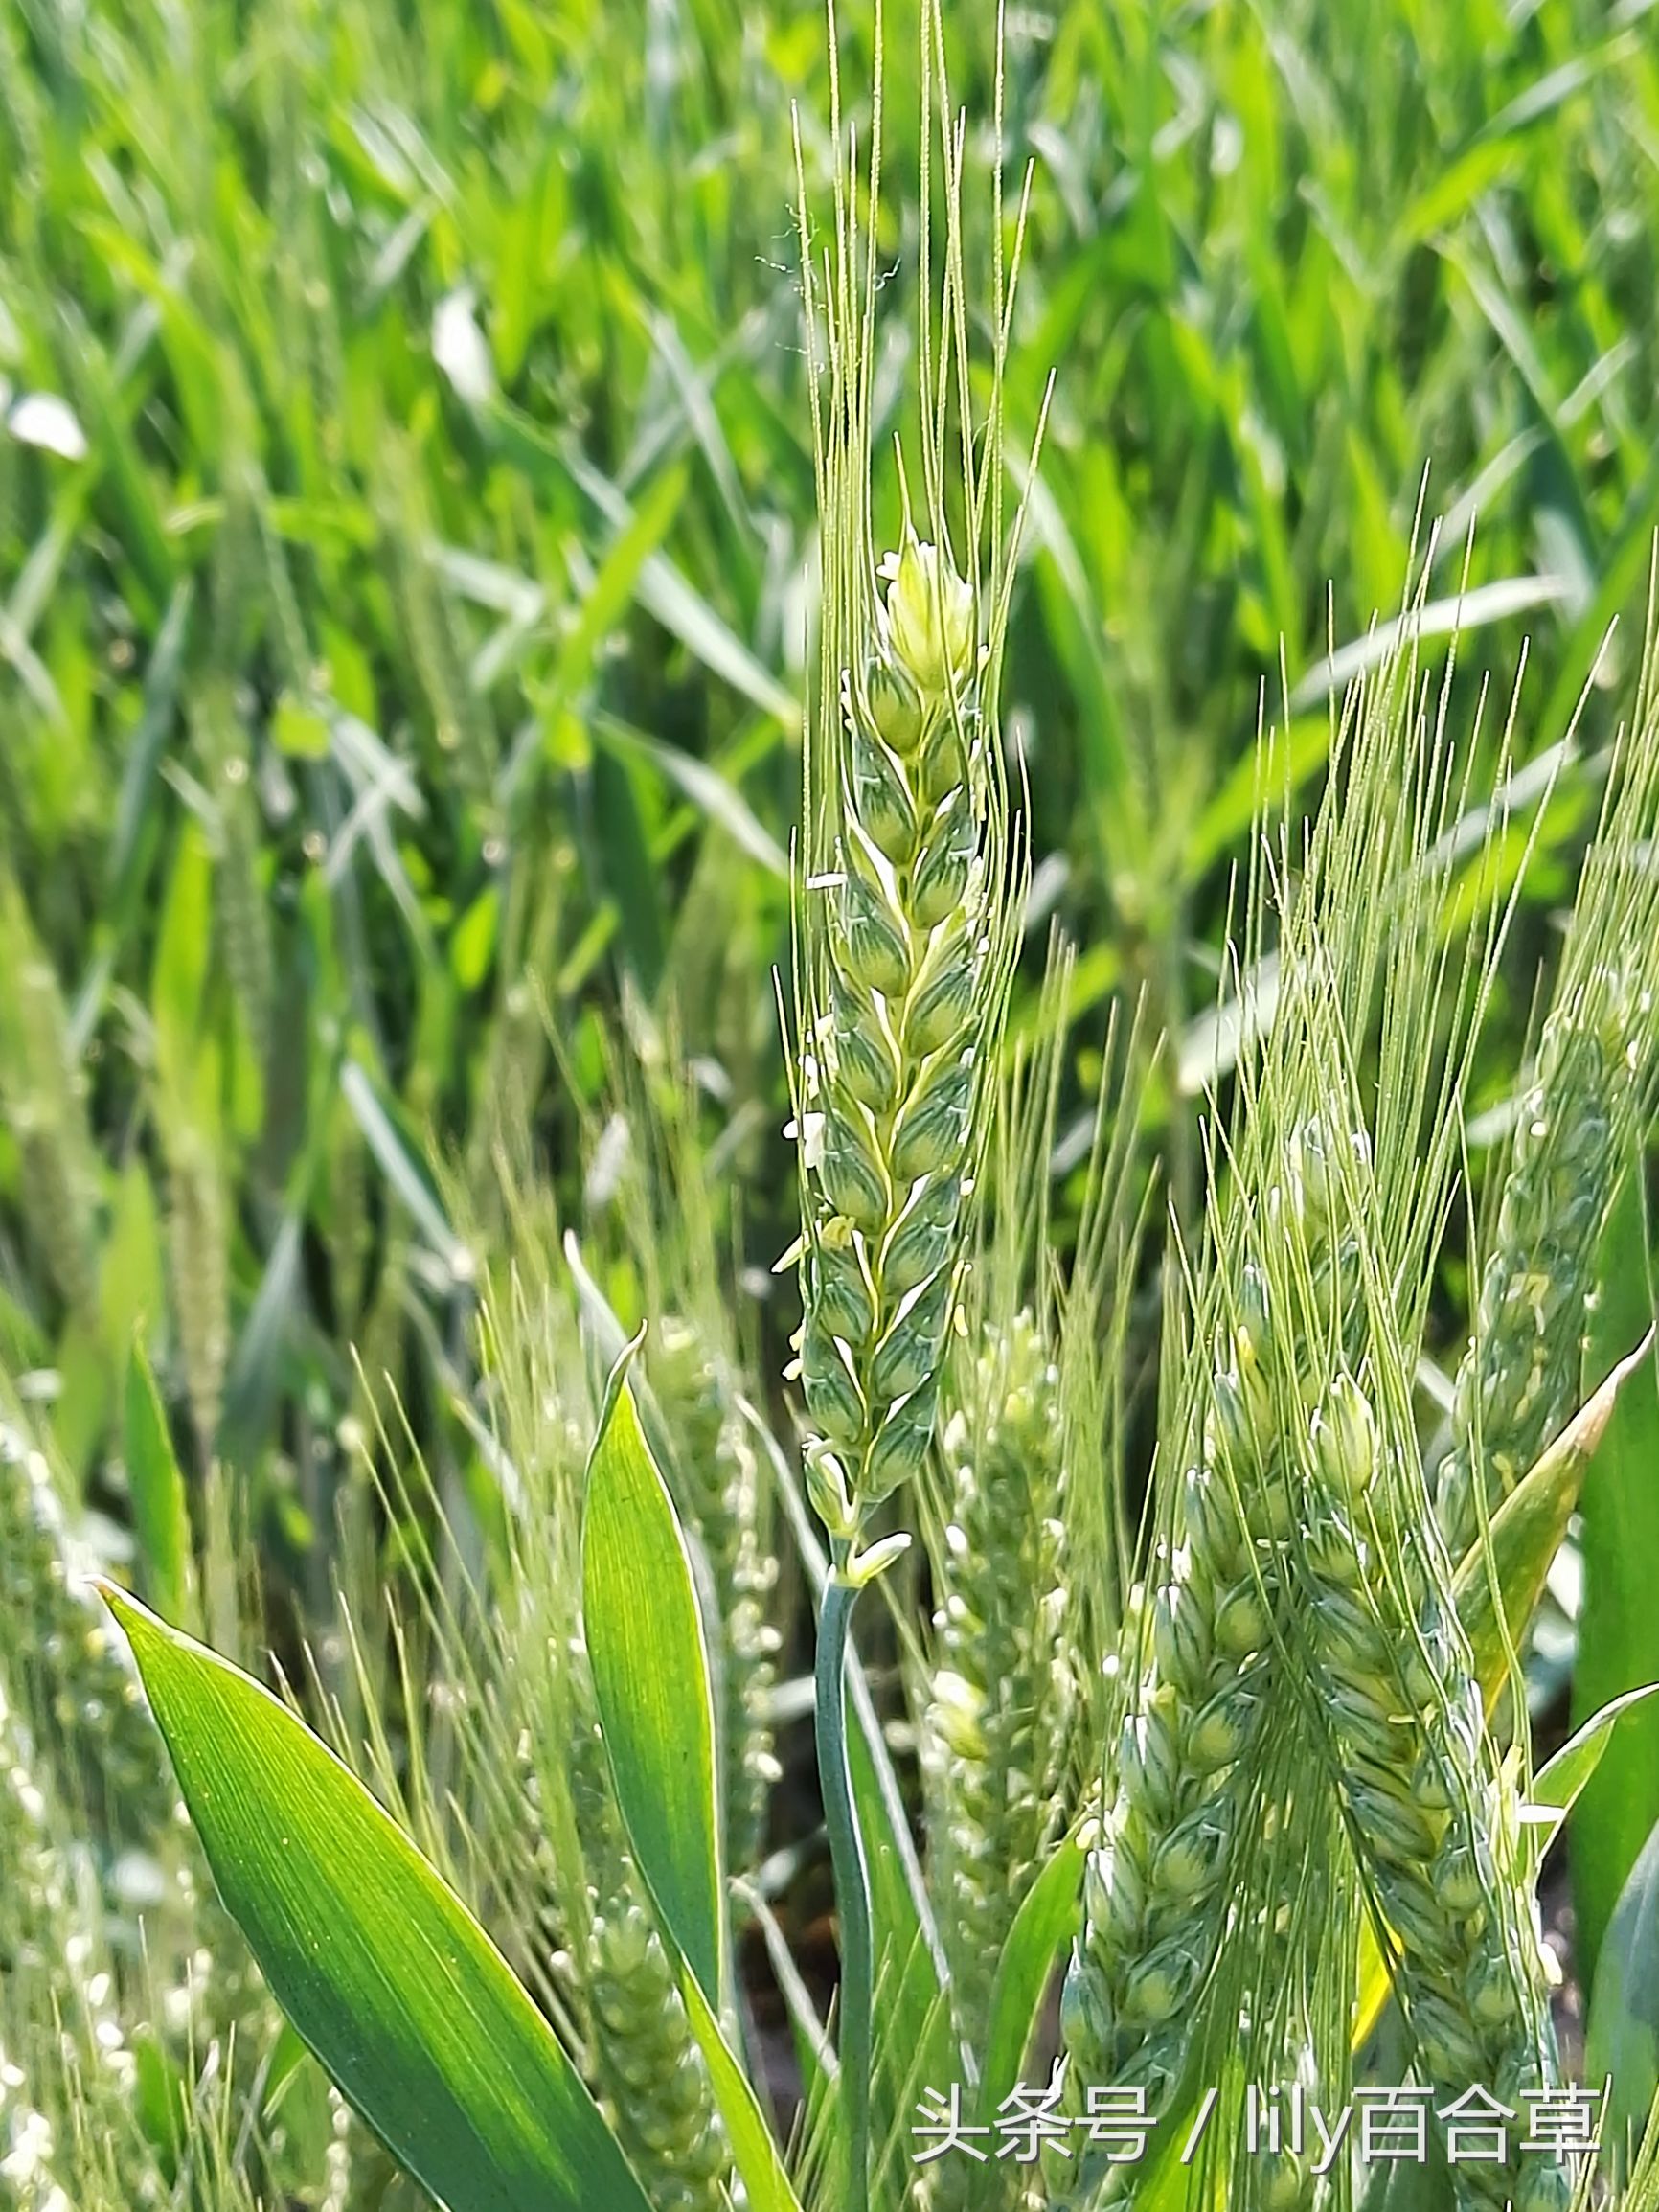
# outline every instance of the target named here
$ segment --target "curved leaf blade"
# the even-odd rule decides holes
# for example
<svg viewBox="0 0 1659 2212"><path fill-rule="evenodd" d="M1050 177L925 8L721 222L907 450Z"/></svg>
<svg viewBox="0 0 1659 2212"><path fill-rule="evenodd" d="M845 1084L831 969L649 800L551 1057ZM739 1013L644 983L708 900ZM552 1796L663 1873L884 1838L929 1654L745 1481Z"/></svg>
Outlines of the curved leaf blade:
<svg viewBox="0 0 1659 2212"><path fill-rule="evenodd" d="M1620 1390L1647 1354L1650 1337L1617 1364L1493 1515L1484 1542L1476 1541L1459 1567L1454 1585L1457 1610L1473 1655L1489 1712L1508 1676L1508 1647L1524 1633L1576 1506L1587 1468L1611 1420ZM1494 1592L1502 1592L1503 1618L1500 1622Z"/></svg>
<svg viewBox="0 0 1659 2212"><path fill-rule="evenodd" d="M1530 1800L1552 1837L1596 1771L1611 1742L1617 1723L1624 1715L1659 1693L1659 1683L1649 1683L1625 1692L1602 1706L1548 1761L1534 1778Z"/></svg>
<svg viewBox="0 0 1659 2212"><path fill-rule="evenodd" d="M581 2212L599 2202L619 2212L648 2212L648 2201L559 2042L482 1927L382 1808L310 1730L249 1676L164 1623L109 1584L98 1585L128 1639L216 1883L291 2023L342 2090L409 2173L451 2212Z"/></svg>
<svg viewBox="0 0 1659 2212"><path fill-rule="evenodd" d="M1637 2140L1659 2087L1659 1825L1654 1825L1614 1908L1596 1966L1586 2026L1585 2079L1591 2087L1610 2079L1612 2088L1602 2132L1618 2155L1628 2137Z"/></svg>
<svg viewBox="0 0 1659 2212"><path fill-rule="evenodd" d="M726 1941L710 1664L690 1558L673 1506L645 1437L631 1391L624 1380L611 1389L589 1467L582 1539L583 1620L603 1737L629 1842L670 1936L713 2004L719 2003Z"/></svg>
<svg viewBox="0 0 1659 2212"><path fill-rule="evenodd" d="M1080 1927L1082 1880L1086 1855L1075 1833L1058 1846L1022 1902L1005 1942L993 1982L989 2031L979 2090L980 2119L989 2121L1015 2087L1056 1958Z"/></svg>
<svg viewBox="0 0 1659 2212"><path fill-rule="evenodd" d="M691 1560L670 1494L650 1451L625 1375L631 1345L613 1371L589 1468L582 1547L584 1630L607 1757L629 1844L658 1913L680 1988L754 2212L799 2212L798 2201L753 2087L722 2033L716 2011L729 1949L718 1814L710 1666Z"/></svg>

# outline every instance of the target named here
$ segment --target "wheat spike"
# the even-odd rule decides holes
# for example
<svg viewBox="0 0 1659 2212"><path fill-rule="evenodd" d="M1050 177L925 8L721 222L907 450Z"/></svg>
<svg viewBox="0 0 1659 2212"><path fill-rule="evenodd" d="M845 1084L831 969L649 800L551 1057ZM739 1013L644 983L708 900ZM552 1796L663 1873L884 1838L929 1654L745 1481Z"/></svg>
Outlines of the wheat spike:
<svg viewBox="0 0 1659 2212"><path fill-rule="evenodd" d="M890 583L875 658L856 683L844 673L843 824L830 878L807 890L807 943L823 991L804 1069L803 1167L808 1190L799 1375L818 1441L809 1456L814 1500L831 1532L852 1539L865 1516L921 1469L934 1433L942 1353L956 1293L979 1080L1004 990L995 967L1000 894L1000 823L969 684L978 660L972 595L937 549L913 537L882 569Z"/></svg>
<svg viewBox="0 0 1659 2212"><path fill-rule="evenodd" d="M1363 1355L1355 1371L1336 1347L1296 1457L1307 1531L1295 1555L1300 1589L1294 1623L1309 1653L1309 1681L1335 1752L1336 1787L1373 1904L1396 1957L1395 1984L1423 2074L1448 2100L1478 2082L1512 2109L1559 2081L1530 1856L1524 1845L1514 1776L1489 1738L1480 1685L1450 1598L1450 1562L1437 1536L1404 1393L1392 1402L1385 1382L1409 1371L1384 1302L1366 1295ZM1512 2153L1509 2162L1459 2165L1453 2177L1460 2202L1560 2212L1572 2191L1562 2166ZM1375 1215L1376 1193L1362 1159L1330 1191L1357 1237ZM1298 1337L1320 1326L1292 1291L1284 1327Z"/></svg>
<svg viewBox="0 0 1659 2212"><path fill-rule="evenodd" d="M854 1580L862 1578L857 1545L872 1513L923 1469L935 1431L942 1359L970 1231L970 1201L986 1122L987 1079L1001 1034L1023 897L1025 848L1011 818L997 711L1009 582L1018 532L1002 533L1002 359L1016 265L1004 269L999 183L991 298L991 399L975 441L962 213L963 134L949 117L941 22L934 8L923 10L925 105L937 92L943 107L944 237L938 299L927 219L921 244L919 391L923 509L918 528L901 462L899 542L877 557L871 516L871 411L878 255L856 209L866 181L836 156L834 248L818 279L798 146L816 479L823 545L818 678L804 748L803 837L795 898L794 1000L798 1031L791 1077L801 1187L803 1325L796 1350L811 1432L806 1457L808 1494ZM871 217L879 202L879 117L867 178ZM958 436L962 456L947 498L947 447Z"/></svg>
<svg viewBox="0 0 1659 2212"><path fill-rule="evenodd" d="M1063 1635L1067 1607L1059 1365L1031 1313L1021 1313L1007 1330L988 1331L960 1404L950 1411L942 1438L952 1513L944 1542L946 1582L938 1617L939 1655L922 1732L941 1921L950 1960L960 2026L971 2048L980 2048L988 2021L992 1973L1017 1909L1063 1824L1066 1808L1065 1754L1076 1687Z"/></svg>
<svg viewBox="0 0 1659 2212"><path fill-rule="evenodd" d="M1552 1005L1543 1026L1534 1075L1519 1101L1493 1243L1482 1270L1475 1326L1456 1380L1450 1444L1437 1474L1436 1510L1455 1557L1464 1556L1488 1519L1562 1427L1579 1401L1581 1353L1598 1250L1637 1129L1650 1104L1659 1052L1659 892L1649 855L1659 822L1659 731L1648 725L1616 767L1598 836L1583 874Z"/></svg>

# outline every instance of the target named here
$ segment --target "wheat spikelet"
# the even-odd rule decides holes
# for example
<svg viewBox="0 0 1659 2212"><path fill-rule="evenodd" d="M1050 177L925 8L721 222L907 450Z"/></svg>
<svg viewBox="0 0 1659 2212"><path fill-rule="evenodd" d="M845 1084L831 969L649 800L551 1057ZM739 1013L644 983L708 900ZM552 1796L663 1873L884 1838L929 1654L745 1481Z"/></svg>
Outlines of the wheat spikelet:
<svg viewBox="0 0 1659 2212"><path fill-rule="evenodd" d="M54 2172L58 2140L52 2114L41 2108L49 2101L33 2080L33 2051L22 2048L17 2035L24 2025L20 1997L27 1976L38 1972L42 1938L51 1925L57 1886L43 1831L43 1803L30 1767L28 1749L7 1702L4 1671L0 1671L0 2201L14 2212L75 2212Z"/></svg>
<svg viewBox="0 0 1659 2212"><path fill-rule="evenodd" d="M324 2184L317 2212L348 2212L353 2201L355 2163L352 2137L357 2131L352 2109L338 2091L330 2087L330 2137L325 2152Z"/></svg>
<svg viewBox="0 0 1659 2212"><path fill-rule="evenodd" d="M1329 1580L1307 1612L1308 1639L1331 1690L1325 1710L1344 1762L1339 1790L1396 1953L1395 1984L1420 2065L1434 2088L1451 2099L1478 2082L1512 2109L1559 2079L1548 2007L1548 1981L1512 1777L1492 1765L1477 1685L1450 1607L1424 1578L1412 1576L1412 1553L1404 1550L1384 1574L1372 1548L1332 1512L1321 1562ZM1376 1474L1376 1431L1360 1387L1334 1391L1315 1420L1314 1458L1345 1505L1356 1504ZM1459 2201L1533 2212L1561 2212L1572 2192L1562 2169L1512 2155L1509 2163L1458 2168Z"/></svg>
<svg viewBox="0 0 1659 2212"><path fill-rule="evenodd" d="M1548 2004L1548 1981L1512 1772L1499 1763L1487 1731L1481 1691L1450 1595L1450 1563L1438 1541L1400 1377L1409 1373L1387 1304L1366 1289L1363 1354L1335 1345L1294 1461L1304 1501L1305 1534L1294 1555L1299 1585L1294 1630L1306 1642L1314 1697L1335 1752L1336 1788L1375 1910L1396 1955L1395 1984L1423 2074L1448 2099L1479 2082L1513 2109L1559 2079ZM1463 2164L1453 2175L1460 2202L1558 2212L1572 2192L1562 2168L1512 2155L1508 2164ZM1355 1158L1339 1199L1356 1235L1375 1215L1376 1194L1363 1160ZM1274 1290L1290 1292L1279 1331L1299 1338L1321 1332L1318 1315L1283 1278ZM1398 1403L1383 1395L1392 1377Z"/></svg>
<svg viewBox="0 0 1659 2212"><path fill-rule="evenodd" d="M937 1640L922 1687L921 1760L928 1794L929 1875L950 1966L958 2028L970 2051L983 2050L993 1975L1011 1924L1053 1842L1078 1808L1078 1738L1093 1721L1094 1682L1118 1630L1120 1548L1110 1502L1116 1494L1121 1432L1102 1382L1119 1357L1142 1220L1131 1178L1146 1063L1136 1030L1108 1029L1086 1158L1085 1192L1069 1278L1062 1285L1049 1241L1049 1205L1074 959L1058 942L1052 946L1034 1039L1017 1038L998 1082L982 1234L969 1274L966 1338L950 1372L930 1544Z"/></svg>
<svg viewBox="0 0 1659 2212"><path fill-rule="evenodd" d="M39 1926L54 1904L57 1882L49 1857L45 1799L34 1770L33 1750L11 1699L9 1667L0 1673L0 1865L6 1869L6 1881L0 1888L0 1955L13 1972L25 1949L38 1940Z"/></svg>
<svg viewBox="0 0 1659 2212"><path fill-rule="evenodd" d="M179 2038L227 2049L233 2035L257 2041L271 2032L272 2011L257 1969L223 1906L185 1818L170 1763L123 1642L111 1633L102 1603L74 1580L68 1533L46 1462L17 1428L0 1420L0 1687L10 1687L15 1726L28 1725L36 1782L66 1813L99 1885L98 1908L85 1904L84 1928L126 1951L137 1943L137 1915L177 1976L164 1994Z"/></svg>
<svg viewBox="0 0 1659 2212"><path fill-rule="evenodd" d="M1270 1335L1264 1269L1233 1242L1218 1288L1215 1356L1187 1425L1199 1426L1200 1446L1186 1467L1167 1533L1156 1538L1148 1578L1131 1593L1118 1657L1122 1716L1101 1832L1085 1869L1084 1924L1066 1980L1062 2016L1068 2051L1084 2081L1143 2086L1155 2111L1179 2077L1191 2047L1193 2003L1216 1968L1237 1889L1237 1851L1260 1835L1269 1809L1262 1795L1262 1750L1273 1698L1275 1622L1284 1601L1286 1554L1300 1531L1283 1472L1284 1437L1273 1404L1271 1361L1286 1353ZM1328 1139L1311 1122L1291 1132L1283 1179L1264 1195L1274 1226L1298 1243L1326 1299L1347 1307L1351 1259L1311 1197L1329 1177ZM1311 1341L1300 1343L1291 1380L1297 1395L1318 1388ZM1111 2180L1105 2162L1083 2160L1086 2179Z"/></svg>
<svg viewBox="0 0 1659 2212"><path fill-rule="evenodd" d="M1247 1408L1258 1387L1251 1323L1240 1320L1231 1348L1235 1364L1215 1371L1203 1450L1185 1474L1180 1542L1162 1549L1153 1585L1132 1592L1119 1661L1126 1686L1108 1801L1085 1868L1084 1922L1066 1978L1061 2018L1069 2058L1083 2081L1145 2087L1149 2110L1157 2111L1180 2074L1189 2045L1192 2005L1215 1966L1226 1929L1236 1843L1260 1826L1259 1751L1267 1709L1272 1610L1282 1579L1284 1528L1264 1505L1260 1519L1244 1519L1237 1496L1270 1497L1273 1464L1269 1438L1255 1439ZM1084 2189L1109 2178L1103 2162L1081 2160Z"/></svg>
<svg viewBox="0 0 1659 2212"><path fill-rule="evenodd" d="M1261 843L1236 992L1241 1013L1261 970L1264 888L1280 920L1273 1013L1257 1048L1239 1057L1237 1119L1222 1166L1218 1127L1208 1129L1207 1262L1185 1296L1191 1336L1159 1423L1161 1455L1181 1476L1155 1478L1153 1535L1119 1653L1121 1733L1107 1761L1101 1835L1086 1867L1083 1928L1067 1979L1063 2021L1072 2066L1084 2082L1143 2083L1156 2111L1182 2074L1196 2034L1236 2035L1238 2007L1260 2024L1256 1977L1274 1975L1266 1947L1288 1902L1253 1887L1264 1842L1300 1827L1308 1838L1299 1895L1339 1899L1337 1807L1364 1864L1366 1817L1387 1815L1386 1791L1361 1809L1336 1770L1361 1747L1384 1761L1421 1749L1346 1696L1328 1713L1323 1679L1352 1580L1351 1531L1332 1497L1309 1485L1305 1462L1337 1416L1348 1376L1381 1378L1408 1401L1456 1132L1456 1106L1502 933L1494 915L1450 958L1442 844L1456 801L1442 720L1424 712L1408 647L1351 693L1333 741L1331 789L1301 855ZM1303 1905L1298 1942L1316 1984L1353 1971L1335 1956L1337 1916ZM1380 1064L1371 1126L1360 1117L1354 1058L1375 1038ZM1399 1495L1394 1543L1420 1547L1432 1518ZM1466 1717L1466 1689L1449 1653L1433 1680ZM1081 2201L1125 2183L1081 2158ZM1499 1885L1494 1924L1514 1932L1521 1891ZM1450 1025L1444 1069L1431 1077L1422 1038ZM1326 2064L1348 2065L1346 2041L1325 2020ZM1311 2177L1289 2166L1277 2178L1286 2194L1307 2189ZM1478 1734L1459 1773L1489 1754ZM1310 1790L1310 1765L1333 1780Z"/></svg>
<svg viewBox="0 0 1659 2212"><path fill-rule="evenodd" d="M85 1859L70 1841L68 1823L22 1714L11 1702L6 1667L0 1668L0 2201L39 2212L63 2212L85 2201L139 2207L162 2204L163 2182L132 2111L137 2070L103 1935L102 1899Z"/></svg>
<svg viewBox="0 0 1659 2212"><path fill-rule="evenodd" d="M705 2062L692 2033L671 1967L630 1866L619 1864L607 1902L593 1919L587 1951L587 1990L599 2032L596 2052L603 2106L657 2212L721 2212L725 2204L746 2201L737 2182L725 2131L714 2103Z"/></svg>
<svg viewBox="0 0 1659 2212"><path fill-rule="evenodd" d="M822 979L822 1005L805 1062L803 1167L808 1192L799 1374L818 1442L810 1456L814 1500L832 1534L851 1539L866 1514L921 1469L934 1432L941 1357L955 1297L978 1081L1003 992L995 967L1000 859L991 774L982 738L966 736L975 713L967 683L978 658L971 593L932 546L913 539L885 570L891 578L878 654L856 687L846 677L843 821L831 879L807 889L807 944Z"/></svg>

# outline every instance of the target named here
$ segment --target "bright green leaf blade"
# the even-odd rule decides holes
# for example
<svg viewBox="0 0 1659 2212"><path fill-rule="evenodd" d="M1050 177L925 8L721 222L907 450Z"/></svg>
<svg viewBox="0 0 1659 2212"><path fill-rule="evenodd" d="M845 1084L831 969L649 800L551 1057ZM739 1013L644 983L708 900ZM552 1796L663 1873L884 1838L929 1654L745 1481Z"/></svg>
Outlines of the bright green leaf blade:
<svg viewBox="0 0 1659 2212"><path fill-rule="evenodd" d="M1650 1358L1623 1394L1593 1469L1586 1476L1581 1503L1584 1590L1573 1683L1574 1724L1632 1686L1659 1679L1659 1610L1653 1604L1652 1570L1659 1554L1659 1377ZM1608 1920L1648 1834L1659 1817L1659 1705L1624 1726L1573 1814L1570 1854L1579 1959L1590 1979ZM1626 1176L1598 1260L1601 1293L1591 1316L1588 1357L1596 1372L1653 1323L1654 1293L1639 1162Z"/></svg>
<svg viewBox="0 0 1659 2212"><path fill-rule="evenodd" d="M1553 1756L1535 1777L1531 1793L1532 1805L1563 1815L1569 1812L1602 1762L1622 1717L1659 1693L1659 1683L1639 1686L1614 1699L1593 1715ZM1559 1821L1550 1824L1553 1834Z"/></svg>
<svg viewBox="0 0 1659 2212"><path fill-rule="evenodd" d="M589 681L597 657L606 638L624 617L635 594L642 567L657 551L670 528L686 492L687 477L683 466L666 469L650 487L637 511L620 522L578 618L561 649L556 678L560 696L568 699Z"/></svg>
<svg viewBox="0 0 1659 2212"><path fill-rule="evenodd" d="M989 2120L1019 2081L1028 2045L1056 1958L1080 1926L1080 1897L1085 1853L1074 1835L1057 1849L1022 1902L1004 1945L994 1979L986 2051L982 2067L979 2096L981 2120Z"/></svg>
<svg viewBox="0 0 1659 2212"><path fill-rule="evenodd" d="M1656 1823L1637 1859L1610 1919L1594 1977L1586 2031L1585 2082L1594 2088L1611 2076L1612 2091L1602 2134L1609 2146L1622 2147L1626 2128L1639 2132L1659 2088L1659 1827Z"/></svg>
<svg viewBox="0 0 1659 2212"><path fill-rule="evenodd" d="M650 763L710 820L723 830L737 846L780 880L788 880L788 857L757 817L734 784L716 767L686 751L666 744L610 716L602 714L594 718L593 735L600 743Z"/></svg>
<svg viewBox="0 0 1659 2212"><path fill-rule="evenodd" d="M609 1389L589 1471L582 1544L584 1626L607 1755L631 1849L659 1912L690 2021L701 2049L753 2212L798 2212L798 2203L754 2089L724 2038L709 1993L719 1994L727 1950L709 1663L693 1571L674 1509L643 1431L631 1391L619 1371Z"/></svg>
<svg viewBox="0 0 1659 2212"><path fill-rule="evenodd" d="M670 1934L706 1994L719 2001L726 1947L709 1660L690 1562L672 1504L644 1436L626 1381L612 1392L589 1468L582 1547L584 1625L603 1737L630 1845Z"/></svg>
<svg viewBox="0 0 1659 2212"><path fill-rule="evenodd" d="M726 2042L707 1997L683 1959L679 1963L679 1984L691 2023L709 2069L711 2085L724 2121L735 2162L746 2191L750 2212L801 2212L800 2201L790 2183L780 2152L747 2075Z"/></svg>
<svg viewBox="0 0 1659 2212"><path fill-rule="evenodd" d="M129 1357L125 1395L124 1446L132 1497L134 1524L146 1568L147 1585L158 1608L172 1616L188 1616L191 1605L191 1532L184 1482L173 1448L167 1416L154 1377L141 1344L135 1341Z"/></svg>
<svg viewBox="0 0 1659 2212"><path fill-rule="evenodd" d="M451 2212L648 2212L648 2201L560 2044L485 1932L387 1813L308 1729L259 1684L107 1585L100 1587L126 1634L219 1890L294 2027L400 2163Z"/></svg>

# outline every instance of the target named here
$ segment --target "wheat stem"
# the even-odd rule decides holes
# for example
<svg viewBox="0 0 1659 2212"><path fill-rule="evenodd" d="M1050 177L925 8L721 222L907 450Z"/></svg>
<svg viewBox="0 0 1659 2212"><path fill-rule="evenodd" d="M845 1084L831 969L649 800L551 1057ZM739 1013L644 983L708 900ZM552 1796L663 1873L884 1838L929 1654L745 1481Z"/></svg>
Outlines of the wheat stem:
<svg viewBox="0 0 1659 2212"><path fill-rule="evenodd" d="M848 2169L846 2212L867 2212L873 2027L874 1956L869 1874L852 1785L847 1730L845 1678L852 1615L861 1585L845 1579L847 1546L840 1546L824 1594L818 1629L815 1687L815 1715L819 1770L834 1881L839 1927L840 1969L838 2010L839 2095Z"/></svg>

